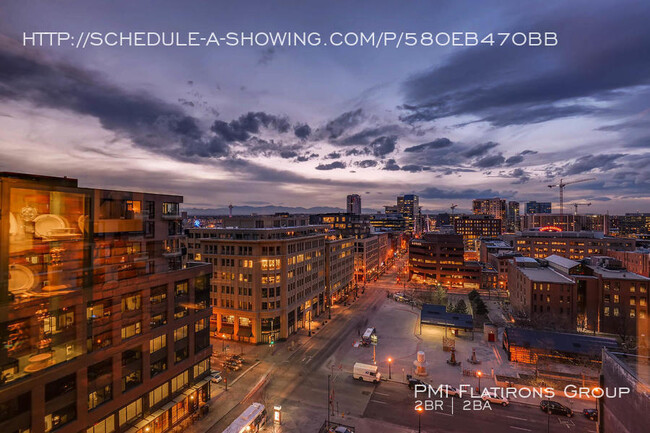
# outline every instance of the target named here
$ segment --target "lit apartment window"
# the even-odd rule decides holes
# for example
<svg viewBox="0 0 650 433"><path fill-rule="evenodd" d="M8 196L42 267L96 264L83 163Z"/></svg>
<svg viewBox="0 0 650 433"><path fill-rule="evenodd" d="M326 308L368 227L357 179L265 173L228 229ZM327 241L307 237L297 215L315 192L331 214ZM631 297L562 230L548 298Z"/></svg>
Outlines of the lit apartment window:
<svg viewBox="0 0 650 433"><path fill-rule="evenodd" d="M167 344L167 334L163 334L159 336L150 340L150 353L153 353L161 349L166 348Z"/></svg>
<svg viewBox="0 0 650 433"><path fill-rule="evenodd" d="M134 401L128 405L119 410L119 425L121 426L136 418L137 417L142 415L142 398L138 398L138 399Z"/></svg>
<svg viewBox="0 0 650 433"><path fill-rule="evenodd" d="M122 340L127 340L125 339L131 338L137 335L141 334L141 322L135 322L135 323L127 325L123 327L122 326L121 332Z"/></svg>
<svg viewBox="0 0 650 433"><path fill-rule="evenodd" d="M189 326L185 325L184 326L174 329L174 341L178 341L182 339L187 337L188 333L188 327Z"/></svg>

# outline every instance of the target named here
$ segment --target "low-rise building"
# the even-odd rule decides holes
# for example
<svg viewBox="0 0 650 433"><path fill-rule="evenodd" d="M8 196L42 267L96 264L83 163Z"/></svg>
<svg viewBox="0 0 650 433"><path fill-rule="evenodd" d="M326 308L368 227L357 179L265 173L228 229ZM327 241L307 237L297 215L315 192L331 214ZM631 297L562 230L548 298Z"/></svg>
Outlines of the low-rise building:
<svg viewBox="0 0 650 433"><path fill-rule="evenodd" d="M646 277L650 277L650 249L646 248L642 248L632 251L608 250L607 255L619 260L625 268L632 272L642 275Z"/></svg>
<svg viewBox="0 0 650 433"><path fill-rule="evenodd" d="M519 234L513 235L506 234L501 237L512 244L516 252L528 257L537 258L543 258L555 254L573 260L581 260L586 257L597 255L606 255L607 251L611 249L630 251L635 249L636 243L635 239L618 238L606 236L601 232L566 232L544 231L525 231Z"/></svg>

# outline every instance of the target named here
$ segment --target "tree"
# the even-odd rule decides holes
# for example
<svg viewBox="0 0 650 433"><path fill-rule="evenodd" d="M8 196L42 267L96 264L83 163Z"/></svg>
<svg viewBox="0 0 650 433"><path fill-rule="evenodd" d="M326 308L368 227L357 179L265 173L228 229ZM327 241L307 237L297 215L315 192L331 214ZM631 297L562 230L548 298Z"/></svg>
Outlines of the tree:
<svg viewBox="0 0 650 433"><path fill-rule="evenodd" d="M468 308L467 310L467 306L464 300L462 299L460 299L457 303L454 309L454 312L461 314L467 314Z"/></svg>
<svg viewBox="0 0 650 433"><path fill-rule="evenodd" d="M473 289L468 295L469 300L473 303L477 298L480 298L480 296L479 292L475 289Z"/></svg>

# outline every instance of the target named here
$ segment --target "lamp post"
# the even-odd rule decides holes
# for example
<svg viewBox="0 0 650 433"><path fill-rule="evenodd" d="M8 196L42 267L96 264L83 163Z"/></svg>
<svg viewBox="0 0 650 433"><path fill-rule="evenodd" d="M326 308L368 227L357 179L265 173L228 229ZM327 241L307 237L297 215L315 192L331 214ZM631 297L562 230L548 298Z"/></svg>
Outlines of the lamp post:
<svg viewBox="0 0 650 433"><path fill-rule="evenodd" d="M311 328L311 324L313 309L312 310L313 306L311 305L310 304L309 315L309 329L308 336L311 337L312 335Z"/></svg>
<svg viewBox="0 0 650 433"><path fill-rule="evenodd" d="M416 410L418 413L418 433L421 433L421 415L423 411L423 410L422 406L418 406L416 409Z"/></svg>
<svg viewBox="0 0 650 433"><path fill-rule="evenodd" d="M479 369L479 371L477 371L478 381L478 390L480 394L481 392L481 381L482 373Z"/></svg>
<svg viewBox="0 0 650 433"><path fill-rule="evenodd" d="M226 333L222 334L222 353L225 352L225 342L226 334L224 334Z"/></svg>
<svg viewBox="0 0 650 433"><path fill-rule="evenodd" d="M392 379L391 373L391 369L392 359L390 356L388 359L389 378L390 379Z"/></svg>

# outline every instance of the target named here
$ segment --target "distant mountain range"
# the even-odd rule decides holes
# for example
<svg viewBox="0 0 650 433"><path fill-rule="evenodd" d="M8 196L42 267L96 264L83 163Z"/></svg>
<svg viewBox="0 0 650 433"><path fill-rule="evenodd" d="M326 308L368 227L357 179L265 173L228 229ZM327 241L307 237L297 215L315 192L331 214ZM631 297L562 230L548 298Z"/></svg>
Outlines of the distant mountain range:
<svg viewBox="0 0 650 433"><path fill-rule="evenodd" d="M253 214L264 215L270 215L281 212L295 214L307 214L334 213L345 212L345 209L336 207L312 207L308 208L300 207L292 207L267 205L269 206L233 206L232 215L249 215ZM224 215L229 215L229 210L227 206L220 208L184 208L182 210L187 212L188 216L201 216ZM362 209L363 213L377 213L377 209Z"/></svg>

